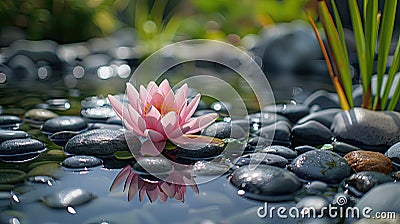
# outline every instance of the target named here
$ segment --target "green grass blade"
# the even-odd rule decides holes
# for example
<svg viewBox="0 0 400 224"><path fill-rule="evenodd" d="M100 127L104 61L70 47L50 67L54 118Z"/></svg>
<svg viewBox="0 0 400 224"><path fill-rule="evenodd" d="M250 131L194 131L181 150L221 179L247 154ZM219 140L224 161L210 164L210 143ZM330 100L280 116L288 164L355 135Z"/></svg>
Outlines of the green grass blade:
<svg viewBox="0 0 400 224"><path fill-rule="evenodd" d="M338 75L343 86L350 108L354 106L352 95L352 83L349 64L346 60L347 56L343 50L346 46L342 46L342 42L340 39L339 35L332 18L327 5L325 1L319 1L319 12L322 24L326 35L330 51L331 49L332 60L334 63L337 70Z"/></svg>
<svg viewBox="0 0 400 224"><path fill-rule="evenodd" d="M385 4L381 21L381 28L378 49L378 54L377 77L377 92L376 97L374 103L374 107L380 107L380 98L382 86L382 82L384 74L386 70L387 59L388 57L391 41L392 36L395 17L397 4L397 0L385 0Z"/></svg>
<svg viewBox="0 0 400 224"><path fill-rule="evenodd" d="M357 0L348 0L349 6L352 24L356 42L357 54L359 63L363 86L363 93L365 96L368 92L368 88L370 85L370 76L367 71L366 51L366 47L364 35L363 26L361 21L361 17L359 9L357 4ZM368 105L363 105L366 106Z"/></svg>
<svg viewBox="0 0 400 224"><path fill-rule="evenodd" d="M365 9L364 13L365 25L365 35L366 49L367 73L369 77L369 81L373 73L374 60L376 44L378 33L378 1L374 0L365 0Z"/></svg>
<svg viewBox="0 0 400 224"><path fill-rule="evenodd" d="M340 15L337 9L336 5L335 0L331 0L332 10L333 8L334 17L336 24L336 26L338 31L339 37L341 41L344 53L344 54L346 57L345 62L349 63L348 55L346 46L345 37L343 26L340 17ZM349 66L351 65L347 65L345 66Z"/></svg>
<svg viewBox="0 0 400 224"><path fill-rule="evenodd" d="M396 49L394 55L393 62L390 68L384 94L382 98L382 105L385 106L387 102L389 93L395 76L398 71L399 71L400 63L400 39L399 37ZM397 85L396 89L395 94L392 98L387 108L389 110L394 110L399 100L400 94L400 82L398 82Z"/></svg>

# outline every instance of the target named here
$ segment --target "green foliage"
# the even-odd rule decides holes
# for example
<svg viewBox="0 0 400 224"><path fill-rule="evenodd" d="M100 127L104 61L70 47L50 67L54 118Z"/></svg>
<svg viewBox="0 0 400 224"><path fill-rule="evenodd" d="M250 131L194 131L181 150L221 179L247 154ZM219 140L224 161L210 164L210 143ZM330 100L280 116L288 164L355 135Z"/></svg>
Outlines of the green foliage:
<svg viewBox="0 0 400 224"><path fill-rule="evenodd" d="M349 0L348 3L356 43L357 53L363 86L363 94L362 107L377 110L393 110L399 99L400 95L400 83L397 83L396 92L387 106L389 92L392 86L395 74L398 72L400 61L400 40L398 42L391 68L390 68L386 85L383 85L383 79L386 69L392 37L397 4L397 0L386 0L381 20L381 14L378 10L378 1L374 0L364 0L364 6L362 16L356 0ZM352 88L350 72L350 64L345 41L343 29L340 16L336 7L335 1L331 0L332 9L335 20L334 24L332 17L325 0L320 0L318 4L319 15L325 32L330 52L330 56L327 60L332 63L335 70L334 76L338 77L343 88L350 107L353 108L352 97ZM372 100L371 85L371 80L373 73L373 66L375 58L375 49L377 45L378 34L379 35L378 46L377 87L376 87L377 93L374 100ZM315 33L319 36L318 32Z"/></svg>

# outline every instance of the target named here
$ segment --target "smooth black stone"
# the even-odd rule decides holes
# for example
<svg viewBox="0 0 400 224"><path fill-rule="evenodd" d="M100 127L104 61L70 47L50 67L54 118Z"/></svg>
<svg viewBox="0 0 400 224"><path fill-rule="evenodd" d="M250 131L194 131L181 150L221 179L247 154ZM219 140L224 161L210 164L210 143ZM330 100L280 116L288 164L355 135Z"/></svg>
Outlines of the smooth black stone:
<svg viewBox="0 0 400 224"><path fill-rule="evenodd" d="M61 131L52 134L48 136L49 140L50 140L57 145L61 146L65 146L68 141L68 140L77 135L81 133L80 132L68 131Z"/></svg>
<svg viewBox="0 0 400 224"><path fill-rule="evenodd" d="M140 174L150 174L155 175L168 174L172 172L173 171L173 167L171 163L170 163L168 159L161 157L143 157L133 164L133 169Z"/></svg>
<svg viewBox="0 0 400 224"><path fill-rule="evenodd" d="M236 120L231 120L231 124L236 126L240 126L245 133L249 133L250 129L250 124L249 120L245 119L234 119Z"/></svg>
<svg viewBox="0 0 400 224"><path fill-rule="evenodd" d="M315 150L318 149L312 146L306 145L301 145L303 146L298 146L294 148L294 152L295 150L299 155L309 151Z"/></svg>
<svg viewBox="0 0 400 224"><path fill-rule="evenodd" d="M313 111L323 110L333 108L340 108L338 97L336 93L331 93L324 90L320 90L316 91L307 98L303 103L303 105L308 106L308 107L313 109Z"/></svg>
<svg viewBox="0 0 400 224"><path fill-rule="evenodd" d="M357 173L356 173L345 179L344 183L343 184L344 189L347 189L349 193L350 193L358 197L360 197L370 190L374 187L381 184L389 182L393 182L393 178L383 173L370 171L362 171Z"/></svg>
<svg viewBox="0 0 400 224"><path fill-rule="evenodd" d="M276 143L280 145L282 144L285 145L290 145L291 131L291 125L288 123L284 121L279 121L275 124L274 124L262 127L262 128L254 134L258 136L265 138L269 140L273 139L273 144Z"/></svg>
<svg viewBox="0 0 400 224"><path fill-rule="evenodd" d="M117 151L129 151L130 149L125 138L124 132L119 130L101 129L95 129L83 133L73 137L67 143L64 150L69 153L73 154L82 155L108 155L112 154ZM129 138L129 146L132 147L134 151L140 149L141 144L137 137L130 135Z"/></svg>
<svg viewBox="0 0 400 224"><path fill-rule="evenodd" d="M98 158L91 156L80 155L78 156L72 156L65 159L62 163L63 166L69 168L85 168L98 166L102 164L102 160Z"/></svg>
<svg viewBox="0 0 400 224"><path fill-rule="evenodd" d="M0 104L0 115L1 115L3 111L3 108Z"/></svg>
<svg viewBox="0 0 400 224"><path fill-rule="evenodd" d="M250 169L249 166L244 166L234 171L230 179L230 181L233 185L239 189L238 194L241 189L244 194L240 193L240 194L253 199L265 201L283 201L292 200L297 192L302 188L302 184L298 177L285 169L277 167L266 165L259 165L254 169Z"/></svg>
<svg viewBox="0 0 400 224"><path fill-rule="evenodd" d="M335 141L331 143L333 147L333 151L341 155L344 155L350 152L354 151L361 150L361 149L355 146L342 142Z"/></svg>
<svg viewBox="0 0 400 224"><path fill-rule="evenodd" d="M13 139L4 141L0 143L0 156L5 156L18 155L35 152L41 151L46 148L45 144L44 144L38 140L29 138L24 138L26 139Z"/></svg>
<svg viewBox="0 0 400 224"><path fill-rule="evenodd" d="M314 146L323 144L330 143L332 138L332 132L327 127L320 123L312 120L305 123L299 125L295 125L292 129L291 131L293 139L293 143L297 145L303 145L305 144L310 145L314 145Z"/></svg>
<svg viewBox="0 0 400 224"><path fill-rule="evenodd" d="M50 99L44 102L48 105L48 109L56 110L60 110L62 111L70 109L71 105L69 101L70 100L64 99Z"/></svg>
<svg viewBox="0 0 400 224"><path fill-rule="evenodd" d="M262 149L256 149L256 152L268 153L278 155L283 157L287 159L295 159L293 158L297 157L297 152L287 147L283 146L276 145L272 145Z"/></svg>
<svg viewBox="0 0 400 224"><path fill-rule="evenodd" d="M91 108L100 107L104 106L109 105L108 99L103 97L104 96L90 96L92 97L87 97L83 100L81 102L82 107L85 108Z"/></svg>
<svg viewBox="0 0 400 224"><path fill-rule="evenodd" d="M114 116L109 118L106 120L107 125L108 124L120 125L122 126L123 124L121 119L117 116Z"/></svg>
<svg viewBox="0 0 400 224"><path fill-rule="evenodd" d="M316 121L320 123L329 128L330 128L334 118L337 113L343 111L340 109L325 109L327 110L323 110L315 112L314 112L300 119L297 123L298 125L303 124L311 120Z"/></svg>
<svg viewBox="0 0 400 224"><path fill-rule="evenodd" d="M287 168L293 172L302 179L311 181L314 180L319 180L328 183L333 184L337 184L341 182L346 177L350 176L351 172L351 168L345 159L339 155L331 151L325 150L314 150L302 154L295 158L292 162Z"/></svg>
<svg viewBox="0 0 400 224"><path fill-rule="evenodd" d="M75 116L62 116L54 118L53 118L45 122L42 127L42 131L46 133L53 133L63 131L81 131L87 128L88 127L87 123L83 118Z"/></svg>
<svg viewBox="0 0 400 224"><path fill-rule="evenodd" d="M400 142L399 142L395 144L389 148L385 154L385 155L389 158L395 163L399 166L400 166Z"/></svg>
<svg viewBox="0 0 400 224"><path fill-rule="evenodd" d="M251 137L247 142L246 146L246 150L254 150L258 148L263 148L267 146L271 145L271 141L265 138L259 137Z"/></svg>
<svg viewBox="0 0 400 224"><path fill-rule="evenodd" d="M7 126L11 125L18 124L22 123L21 119L19 117L12 115L0 115L0 127L3 126Z"/></svg>
<svg viewBox="0 0 400 224"><path fill-rule="evenodd" d="M29 134L27 132L23 131L19 131L5 130L1 130L0 128L0 142L1 142L12 139L21 139L28 138L29 136Z"/></svg>
<svg viewBox="0 0 400 224"><path fill-rule="evenodd" d="M253 124L258 124L261 126L270 125L275 123L279 121L285 121L289 123L289 120L285 117L281 115L274 113L265 112L261 112L259 113L251 114L247 116L247 119Z"/></svg>
<svg viewBox="0 0 400 224"><path fill-rule="evenodd" d="M198 158L204 159L209 158L213 158L220 155L224 150L224 148L220 146L213 144L195 144L191 145L188 145L184 147L179 147L173 150L166 152L170 155L181 158L192 159L200 159Z"/></svg>
<svg viewBox="0 0 400 224"><path fill-rule="evenodd" d="M384 153L389 148L396 143L400 141L400 113L391 111L378 112L360 108L353 108L353 109L339 113L335 117L331 128L337 140L353 145L365 150L375 151Z"/></svg>
<svg viewBox="0 0 400 224"><path fill-rule="evenodd" d="M251 164L256 165L261 164L275 166L283 168L289 163L287 159L281 156L272 154L264 153L251 153L253 154L248 154L240 157L236 159L233 163L235 167L240 167Z"/></svg>
<svg viewBox="0 0 400 224"><path fill-rule="evenodd" d="M247 137L246 132L238 125L233 124L226 122L218 122L209 126L205 129L202 131L202 135L208 136L212 136L219 139L232 138L239 139Z"/></svg>
<svg viewBox="0 0 400 224"><path fill-rule="evenodd" d="M264 112L275 113L282 115L288 118L291 122L295 123L300 119L305 116L309 114L310 108L301 104L278 104L276 105L272 105L264 107L263 110Z"/></svg>
<svg viewBox="0 0 400 224"><path fill-rule="evenodd" d="M224 164L208 161L197 161L193 166L193 171L194 175L207 176L217 176L225 174L228 170L229 172L229 166L228 166Z"/></svg>

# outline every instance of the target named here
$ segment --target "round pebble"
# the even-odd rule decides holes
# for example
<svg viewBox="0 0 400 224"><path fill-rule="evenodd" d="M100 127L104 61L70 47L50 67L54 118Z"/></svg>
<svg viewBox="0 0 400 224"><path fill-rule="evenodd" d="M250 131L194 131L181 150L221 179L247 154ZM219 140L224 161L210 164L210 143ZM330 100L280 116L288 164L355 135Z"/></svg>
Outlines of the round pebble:
<svg viewBox="0 0 400 224"><path fill-rule="evenodd" d="M287 159L281 156L272 154L264 153L251 153L253 154L248 154L240 157L236 159L233 163L235 167L240 167L251 164L255 165L260 164L262 164L280 167L284 168L288 163L289 163Z"/></svg>
<svg viewBox="0 0 400 224"><path fill-rule="evenodd" d="M63 166L69 168L86 168L98 166L102 164L102 160L98 158L91 156L79 155L81 156L72 156L65 159L62 163Z"/></svg>
<svg viewBox="0 0 400 224"><path fill-rule="evenodd" d="M0 129L16 129L20 126L22 122L20 118L16 116L12 115L0 115Z"/></svg>
<svg viewBox="0 0 400 224"><path fill-rule="evenodd" d="M35 126L39 126L43 124L46 121L53 118L57 117L58 115L53 112L50 111L45 109L31 109L24 114L24 121L25 121Z"/></svg>
<svg viewBox="0 0 400 224"><path fill-rule="evenodd" d="M292 173L282 168L266 165L260 165L255 168L250 170L248 166L244 166L234 171L230 179L230 181L234 186L238 188L238 194L241 195L258 200L267 201L284 201L293 199L298 191L302 188L302 184L298 177Z"/></svg>
<svg viewBox="0 0 400 224"><path fill-rule="evenodd" d="M224 148L218 145L212 144L190 144L192 145L187 145L183 148L179 147L175 149L168 152L169 155L175 156L180 158L189 159L201 159L214 158L219 155L223 152Z"/></svg>
<svg viewBox="0 0 400 224"><path fill-rule="evenodd" d="M133 169L137 172L141 174L146 174L159 175L168 174L172 172L173 171L173 167L169 160L162 157L143 157L133 164Z"/></svg>
<svg viewBox="0 0 400 224"><path fill-rule="evenodd" d="M369 171L362 171L357 173L356 173L347 178L344 182L344 188L348 190L348 192L358 197L360 197L377 185L389 182L393 182L393 179L389 176L385 174L377 172Z"/></svg>
<svg viewBox="0 0 400 224"><path fill-rule="evenodd" d="M93 199L95 198L94 194L87 192L87 191L80 188L72 188L74 189L69 189L63 190L47 195L42 198L41 197L41 201L49 207L54 208L62 208L73 207L88 203L89 202Z"/></svg>
<svg viewBox="0 0 400 224"><path fill-rule="evenodd" d="M56 144L57 145L61 146L65 146L69 139L70 139L75 136L79 134L79 132L71 131L61 131L52 134L48 136L49 140Z"/></svg>
<svg viewBox="0 0 400 224"><path fill-rule="evenodd" d="M197 177L197 175L202 176L218 176L224 174L229 170L229 166L228 166L224 164L207 161L197 161L193 166L193 172Z"/></svg>
<svg viewBox="0 0 400 224"><path fill-rule="evenodd" d="M17 139L21 139L28 138L29 136L28 132L22 131L4 130L0 129L0 142L7 141L5 140Z"/></svg>
<svg viewBox="0 0 400 224"><path fill-rule="evenodd" d="M230 138L240 139L246 137L247 137L245 131L238 125L226 122L218 122L213 124L212 124L202 131L202 135L211 136L221 139Z"/></svg>
<svg viewBox="0 0 400 224"><path fill-rule="evenodd" d="M87 128L88 126L86 122L83 118L75 116L58 116L60 117L53 118L45 122L42 127L42 131L45 133L54 133L62 131L81 131Z"/></svg>
<svg viewBox="0 0 400 224"><path fill-rule="evenodd" d="M347 154L343 157L350 165L355 172L366 171L372 171L381 172L386 174L390 174L393 170L393 165L391 160L381 153L369 151L365 151L359 150L357 151L353 151Z"/></svg>
<svg viewBox="0 0 400 224"><path fill-rule="evenodd" d="M400 141L389 148L385 154L388 158L392 160L396 165L400 166Z"/></svg>
<svg viewBox="0 0 400 224"><path fill-rule="evenodd" d="M327 183L334 184L338 184L345 178L351 175L351 169L349 165L345 159L339 155L331 151L318 149L306 152L296 157L288 167L289 170L293 171L296 175L305 180L319 180Z"/></svg>
<svg viewBox="0 0 400 224"><path fill-rule="evenodd" d="M287 159L295 159L293 158L297 157L297 152L287 147L283 146L276 145L272 145L262 149L256 149L256 152L268 153L278 155L283 157Z"/></svg>
<svg viewBox="0 0 400 224"><path fill-rule="evenodd" d="M17 139L7 140L0 143L0 160L7 162L16 162L14 163L22 162L26 162L37 158L40 154L46 150L46 146L41 142L35 139L25 138L27 139Z"/></svg>

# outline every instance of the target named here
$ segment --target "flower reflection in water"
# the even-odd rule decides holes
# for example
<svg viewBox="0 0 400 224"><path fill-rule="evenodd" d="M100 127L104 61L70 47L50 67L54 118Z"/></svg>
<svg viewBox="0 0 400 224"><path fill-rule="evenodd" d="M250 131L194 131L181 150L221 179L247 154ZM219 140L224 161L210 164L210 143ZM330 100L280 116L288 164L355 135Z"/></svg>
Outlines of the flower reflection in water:
<svg viewBox="0 0 400 224"><path fill-rule="evenodd" d="M196 194L200 194L196 183L193 178L192 174L186 171L186 169L182 169L182 172L175 168L173 172L169 174L168 178L162 178L165 180L161 180L149 174L145 175L135 172L130 165L126 165L119 173L114 180L109 190L112 191L123 183L124 185L123 192L128 191L128 200L131 201L138 193L139 197L139 201L143 201L147 194L147 196L150 202L154 202L158 199L163 202L166 202L168 198L174 198L179 201L184 202L184 198L186 191L186 187L189 186Z"/></svg>

